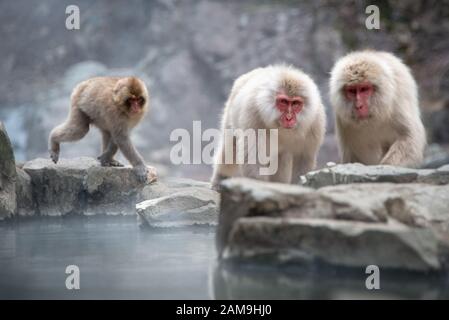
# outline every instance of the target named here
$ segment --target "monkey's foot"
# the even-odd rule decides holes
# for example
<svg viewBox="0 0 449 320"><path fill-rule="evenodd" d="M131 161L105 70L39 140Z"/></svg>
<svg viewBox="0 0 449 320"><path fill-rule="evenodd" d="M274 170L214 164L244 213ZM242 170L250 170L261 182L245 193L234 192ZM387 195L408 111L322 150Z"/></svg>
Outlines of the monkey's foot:
<svg viewBox="0 0 449 320"><path fill-rule="evenodd" d="M50 157L52 161L56 164L58 162L59 158L59 152L51 151L50 152Z"/></svg>
<svg viewBox="0 0 449 320"><path fill-rule="evenodd" d="M109 159L107 160L101 159L99 156L98 160L100 161L101 165L101 166L108 167L124 167L124 165L118 161L114 159Z"/></svg>

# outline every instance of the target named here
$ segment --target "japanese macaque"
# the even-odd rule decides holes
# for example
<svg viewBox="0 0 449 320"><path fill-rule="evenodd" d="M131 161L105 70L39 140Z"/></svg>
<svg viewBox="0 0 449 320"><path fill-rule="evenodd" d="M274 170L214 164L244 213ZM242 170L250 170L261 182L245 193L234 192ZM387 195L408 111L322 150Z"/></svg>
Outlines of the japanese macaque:
<svg viewBox="0 0 449 320"><path fill-rule="evenodd" d="M130 131L141 121L149 106L149 96L146 86L140 79L133 77L96 77L82 82L75 87L71 96L71 106L68 118L64 123L51 130L49 141L50 157L57 164L60 151L60 143L79 140L86 135L91 124L99 128L102 134L102 153L98 158L102 166L124 166L113 158L119 148L123 154L132 165L140 181L147 181L148 170L142 157L134 147L130 138Z"/></svg>
<svg viewBox="0 0 449 320"><path fill-rule="evenodd" d="M286 183L297 183L301 175L315 168L317 154L324 137L326 120L325 112L317 86L311 78L301 71L290 66L276 65L256 69L239 77L234 83L229 97L225 105L221 126L223 136L215 159L213 175L211 179L212 188L219 190L220 181L226 178L234 176L242 176L266 181ZM261 174L263 166L260 160L253 163L248 163L248 153L259 147L267 150L270 155L268 163L269 168L276 161L275 171ZM231 132L244 131L248 133L248 129L255 131L256 141L244 143L245 135L226 135L225 131ZM235 153L241 151L243 145L244 163L238 163ZM261 131L266 133L267 139L263 143L257 133ZM273 134L277 135L277 139L271 140ZM233 155L230 162L227 154ZM258 153L265 151L258 149Z"/></svg>
<svg viewBox="0 0 449 320"><path fill-rule="evenodd" d="M401 60L388 52L366 51L349 53L336 63L331 73L330 84L330 99L335 111L336 119L336 127L340 151L343 163L356 162L368 165L384 164L411 167L418 167L422 161L426 138L425 130L420 118L420 112L418 102L417 86L408 67L403 64Z"/></svg>

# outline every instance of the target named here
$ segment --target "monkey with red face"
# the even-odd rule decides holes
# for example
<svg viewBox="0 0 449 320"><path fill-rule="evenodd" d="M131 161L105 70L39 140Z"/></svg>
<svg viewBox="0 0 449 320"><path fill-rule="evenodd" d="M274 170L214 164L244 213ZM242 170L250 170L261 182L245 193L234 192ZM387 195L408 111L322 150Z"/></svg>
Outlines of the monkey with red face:
<svg viewBox="0 0 449 320"><path fill-rule="evenodd" d="M390 53L367 50L351 53L337 61L331 73L330 84L330 97L336 116L336 126L341 156L344 163L353 162L358 162L369 165L384 164L412 167L418 167L422 161L426 138L425 130L420 117L417 86L407 66L399 59Z"/></svg>
<svg viewBox="0 0 449 320"><path fill-rule="evenodd" d="M219 150L214 163L214 171L211 179L212 187L218 190L221 179L234 176L242 176L267 181L287 183L298 182L300 175L314 169L319 148L324 138L326 118L319 91L313 80L303 72L295 68L282 65L276 65L256 69L241 76L235 81L228 99L225 105L221 126L223 134ZM224 139L225 133L227 129L236 130L259 130L268 131L267 137L272 129L277 130L277 152L274 156L278 164L276 172L272 174L262 175L260 169L260 163L253 164L247 163L236 163L235 158L230 163L226 161L226 153L230 151L235 154L242 138L241 136L235 136L230 139ZM245 146L245 154L255 147L259 142Z"/></svg>
<svg viewBox="0 0 449 320"><path fill-rule="evenodd" d="M102 153L98 158L102 166L121 166L123 165L113 158L119 149L132 165L140 181L149 181L149 171L142 157L132 144L130 137L131 130L142 120L149 107L149 94L143 81L135 77L95 77L82 82L75 87L71 96L71 105L69 115L66 121L53 129L50 134L49 145L50 157L56 164L59 160L60 143L81 140L87 133L92 124L101 130L103 142Z"/></svg>

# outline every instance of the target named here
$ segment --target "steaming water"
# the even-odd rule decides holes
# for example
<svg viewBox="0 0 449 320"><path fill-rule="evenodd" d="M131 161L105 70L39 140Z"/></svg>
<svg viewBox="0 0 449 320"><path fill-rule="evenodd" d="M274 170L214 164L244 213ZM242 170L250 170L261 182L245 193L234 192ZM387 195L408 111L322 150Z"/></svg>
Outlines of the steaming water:
<svg viewBox="0 0 449 320"><path fill-rule="evenodd" d="M122 299L145 298L200 299L209 299L208 282L209 267L215 259L213 229L195 228L184 230L140 230L136 222L136 218L97 217L93 218L74 218L31 220L23 221L13 224L0 224L0 298L25 298L40 299L51 298L74 299L81 298ZM78 265L80 272L80 290L67 290L65 286L66 275L65 270L67 265Z"/></svg>
<svg viewBox="0 0 449 320"><path fill-rule="evenodd" d="M364 270L346 271L325 270L313 267L305 269L254 265L217 265L216 260L214 228L139 229L135 217L96 217L46 218L0 223L0 299L175 299L289 299L420 298L428 299L449 298L448 277L417 276L403 273L387 274L381 271L380 290L367 290L365 286L366 275ZM65 286L66 277L65 270L68 265L77 265L80 270L80 290L67 290Z"/></svg>

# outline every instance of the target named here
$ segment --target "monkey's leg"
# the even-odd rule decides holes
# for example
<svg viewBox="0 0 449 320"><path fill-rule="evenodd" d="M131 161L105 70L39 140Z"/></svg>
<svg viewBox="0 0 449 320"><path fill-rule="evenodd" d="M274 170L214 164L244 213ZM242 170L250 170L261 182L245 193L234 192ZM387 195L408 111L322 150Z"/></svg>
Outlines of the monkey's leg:
<svg viewBox="0 0 449 320"><path fill-rule="evenodd" d="M117 132L119 133L112 134L112 139L114 143L118 146L125 157L131 164L140 182L146 182L148 179L148 168L147 168L143 158L138 152L133 145L128 133Z"/></svg>
<svg viewBox="0 0 449 320"><path fill-rule="evenodd" d="M60 148L60 142L66 142L75 141L79 140L85 136L89 130L89 118L82 112L76 108L72 108L69 117L66 122L58 126L51 131L49 141L50 156L53 162L57 163L59 158Z"/></svg>
<svg viewBox="0 0 449 320"><path fill-rule="evenodd" d="M110 133L104 130L101 130L102 136L102 153L105 153L109 146L110 140L111 142L111 137Z"/></svg>
<svg viewBox="0 0 449 320"><path fill-rule="evenodd" d="M233 137L227 141L222 143L217 154L215 162L212 176L211 181L211 189L219 191L220 187L220 182L225 179L233 176L237 173L238 166L236 163L236 153L235 140ZM226 159L226 154L228 154L228 159ZM230 159L229 155L232 155L232 158Z"/></svg>
<svg viewBox="0 0 449 320"><path fill-rule="evenodd" d="M118 150L118 146L112 141L110 133L106 131L102 130L103 153L97 158L100 162L102 166L107 166L122 167L125 166L118 161L114 159L113 159Z"/></svg>

